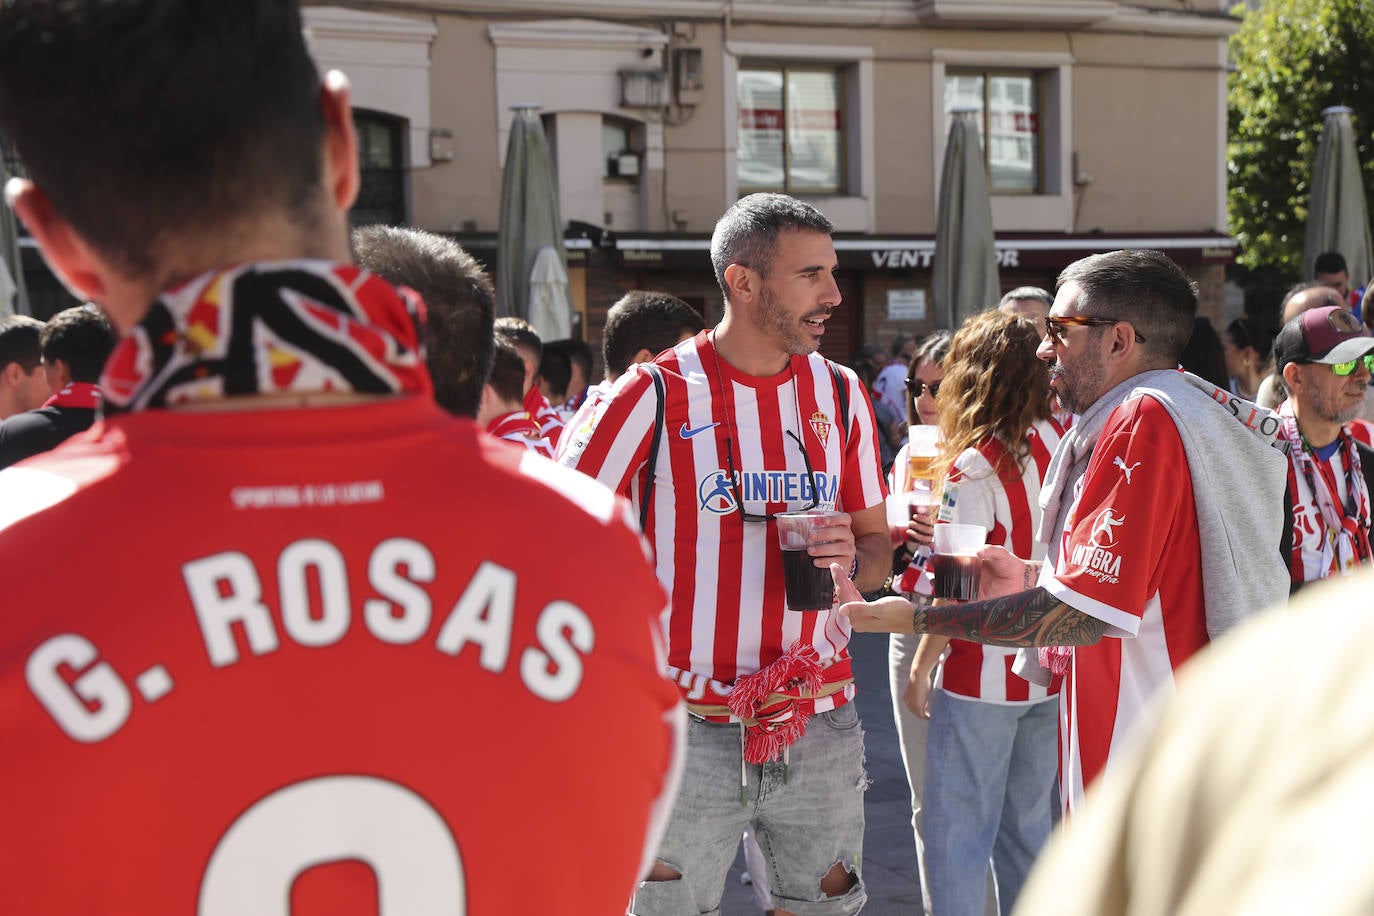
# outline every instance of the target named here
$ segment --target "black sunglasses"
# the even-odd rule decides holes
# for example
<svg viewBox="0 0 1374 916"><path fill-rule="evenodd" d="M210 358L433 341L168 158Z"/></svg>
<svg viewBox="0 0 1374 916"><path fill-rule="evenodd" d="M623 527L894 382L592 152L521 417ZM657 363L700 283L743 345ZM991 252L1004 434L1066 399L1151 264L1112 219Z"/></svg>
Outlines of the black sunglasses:
<svg viewBox="0 0 1374 916"><path fill-rule="evenodd" d="M1078 315L1074 316L1049 316L1045 317L1046 329L1046 334L1055 344L1064 345L1064 334L1068 326L1087 326L1091 327L1110 326L1126 322L1122 319L1114 319ZM1133 329L1137 343L1145 343L1146 339L1137 331Z"/></svg>
<svg viewBox="0 0 1374 916"><path fill-rule="evenodd" d="M906 386L909 393L913 398L919 398L928 389L932 398L937 397L941 382L926 383L921 380L908 378L906 382Z"/></svg>
<svg viewBox="0 0 1374 916"><path fill-rule="evenodd" d="M805 464L805 469L812 486L812 497L809 504L799 509L788 509L781 512L761 515L745 512L742 495L740 491L733 459L732 439L728 437L726 439L728 478L736 509L744 522L767 522L775 519L780 515L811 510L817 508L819 504L818 490L816 486L815 475L806 449L800 438L792 430L786 430L785 435L793 440L801 451Z"/></svg>

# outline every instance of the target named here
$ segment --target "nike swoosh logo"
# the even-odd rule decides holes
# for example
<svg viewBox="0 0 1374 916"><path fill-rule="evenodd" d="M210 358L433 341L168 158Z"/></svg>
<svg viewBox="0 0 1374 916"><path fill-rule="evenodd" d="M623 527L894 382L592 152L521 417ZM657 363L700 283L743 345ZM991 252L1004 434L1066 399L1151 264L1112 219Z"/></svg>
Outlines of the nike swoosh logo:
<svg viewBox="0 0 1374 916"><path fill-rule="evenodd" d="M684 422L679 431L681 438L685 439L689 439L701 433L709 430L719 425L719 422L714 422L695 428L689 428Z"/></svg>

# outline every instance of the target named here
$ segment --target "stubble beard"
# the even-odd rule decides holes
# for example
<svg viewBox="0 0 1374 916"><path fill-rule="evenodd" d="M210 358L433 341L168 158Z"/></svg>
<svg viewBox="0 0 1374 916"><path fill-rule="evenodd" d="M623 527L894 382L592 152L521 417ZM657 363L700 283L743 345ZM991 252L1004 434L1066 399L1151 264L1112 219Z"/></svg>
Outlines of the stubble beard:
<svg viewBox="0 0 1374 916"><path fill-rule="evenodd" d="M806 356L817 351L820 343L799 327L801 319L791 315L786 308L781 306L768 287L763 286L760 305L755 322L756 326L761 330L777 337L783 350L790 355ZM807 317L818 317L827 313L823 311Z"/></svg>

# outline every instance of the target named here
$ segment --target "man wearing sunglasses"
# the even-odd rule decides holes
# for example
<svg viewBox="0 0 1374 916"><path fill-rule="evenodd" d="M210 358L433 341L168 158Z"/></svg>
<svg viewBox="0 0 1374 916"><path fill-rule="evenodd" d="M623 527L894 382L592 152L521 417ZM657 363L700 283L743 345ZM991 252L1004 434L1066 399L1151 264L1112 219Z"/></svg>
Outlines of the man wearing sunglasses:
<svg viewBox="0 0 1374 916"><path fill-rule="evenodd" d="M843 607L856 629L939 634L996 645L1047 648L1038 653L1038 673L1065 678L1061 694L1061 797L1068 811L1078 809L1086 786L1107 767L1126 730L1160 689L1172 689L1174 669L1239 620L1286 597L1288 580L1282 547L1285 459L1274 445L1280 418L1175 367L1197 314L1196 287L1177 266L1159 251L1128 250L1096 255L1072 264L1062 273L1038 356L1050 363L1051 387L1063 408L1080 416L1053 456L1040 498L1044 518L1036 537L1050 548L1044 566L1015 558L1001 548L985 546L979 602L916 607L897 597L866 604L835 568Z"/></svg>
<svg viewBox="0 0 1374 916"><path fill-rule="evenodd" d="M781 912L856 913L866 898L860 870L863 827L863 753L848 652L849 628L834 607L801 613L787 607L775 516L814 507L840 511L809 551L815 566L841 565L863 589L876 589L886 577L890 556L875 420L858 377L817 354L827 319L840 304L830 221L813 207L783 194L753 194L740 199L717 221L710 255L725 302L722 322L624 374L590 417L560 442L559 459L638 501L651 475L645 533L654 551L659 577L670 593L667 666L691 713L682 789L652 871L637 889L631 911L639 916L715 912L743 829L756 834L768 863L774 904Z"/></svg>
<svg viewBox="0 0 1374 916"><path fill-rule="evenodd" d="M1293 503L1294 524L1290 572L1294 586L1333 575L1348 574L1371 561L1370 532L1372 478L1374 474L1374 452L1358 440L1352 426L1362 406L1367 385L1374 370L1374 338L1348 309L1328 307L1306 311L1285 325L1275 341L1276 366L1290 394L1281 409L1282 434L1289 445L1289 485Z"/></svg>

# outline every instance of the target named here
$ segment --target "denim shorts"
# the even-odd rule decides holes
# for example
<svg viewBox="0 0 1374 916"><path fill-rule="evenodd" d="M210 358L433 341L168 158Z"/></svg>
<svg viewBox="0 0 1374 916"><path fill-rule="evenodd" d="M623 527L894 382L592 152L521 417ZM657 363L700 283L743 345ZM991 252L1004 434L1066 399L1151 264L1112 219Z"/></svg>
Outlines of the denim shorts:
<svg viewBox="0 0 1374 916"><path fill-rule="evenodd" d="M694 717L689 720L686 762L677 802L656 858L682 875L680 880L640 883L630 910L634 916L695 916L718 913L726 877L746 828L754 831L766 862L775 905L803 916L827 916L857 913L867 899L861 875L866 778L863 755L863 734L854 703L814 716L784 761L742 765L739 724L706 723ZM851 890L839 897L823 897L819 882L837 862L859 880Z"/></svg>

